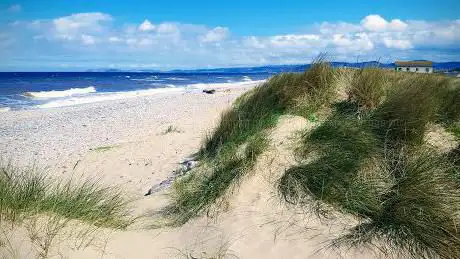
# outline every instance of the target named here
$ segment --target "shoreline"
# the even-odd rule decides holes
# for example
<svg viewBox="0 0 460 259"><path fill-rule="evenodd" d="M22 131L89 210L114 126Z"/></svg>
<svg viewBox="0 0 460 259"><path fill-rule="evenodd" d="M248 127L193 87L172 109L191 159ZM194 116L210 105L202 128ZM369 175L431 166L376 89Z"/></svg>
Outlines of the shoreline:
<svg viewBox="0 0 460 259"><path fill-rule="evenodd" d="M222 111L230 106L236 98L257 84L243 87L240 86L216 89L216 94L195 93L165 93L111 101L98 102L66 107L3 112L0 121L0 158L4 161L10 161L17 166L34 166L46 169L51 176L74 175L80 174L84 177L100 176L107 185L124 184L130 181L138 183L134 186L130 184L129 192L144 192L146 187L155 183L156 179L148 179L146 173L132 175L126 171L143 171L147 169L158 173L158 180L178 161L198 149L204 136L217 122ZM110 160L125 159L130 168L116 170L104 163ZM162 134L170 126L177 128L180 133ZM174 147L174 161L166 157L169 151L166 147ZM138 164L142 164L142 168L134 168ZM79 162L78 168L72 169ZM169 162L162 163L162 159ZM106 155L111 157L100 158ZM166 164L168 168L162 168Z"/></svg>
<svg viewBox="0 0 460 259"><path fill-rule="evenodd" d="M163 87L146 88L142 88L123 91L98 91L95 86L91 86L84 88L71 88L63 90L35 91L37 92L29 91L18 95L25 97L24 104L18 105L0 107L0 112L16 111L42 109L59 108L102 102L125 100L129 99L159 95L166 95L192 93L200 93L206 89L222 90L227 89L232 89L250 87L261 84L267 80L245 80L238 82L214 83L196 83L185 85L179 85L167 84Z"/></svg>

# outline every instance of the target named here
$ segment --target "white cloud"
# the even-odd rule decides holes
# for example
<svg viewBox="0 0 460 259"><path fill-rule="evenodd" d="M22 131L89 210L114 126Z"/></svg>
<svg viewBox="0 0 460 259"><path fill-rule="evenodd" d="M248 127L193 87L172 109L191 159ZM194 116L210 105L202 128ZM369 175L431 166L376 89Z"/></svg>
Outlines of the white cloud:
<svg viewBox="0 0 460 259"><path fill-rule="evenodd" d="M180 32L176 24L170 23L162 23L158 25L156 31L161 34L172 34Z"/></svg>
<svg viewBox="0 0 460 259"><path fill-rule="evenodd" d="M82 29L88 29L97 30L101 28L101 22L113 20L111 16L103 13L96 12L94 13L83 13L73 14L69 16L61 17L53 20L53 23L57 31L65 33Z"/></svg>
<svg viewBox="0 0 460 259"><path fill-rule="evenodd" d="M52 20L52 28L50 34L56 38L66 40L77 40L81 39L84 44L95 44L91 39L90 33L101 33L104 29L104 23L112 20L112 16L102 13L96 12L94 13L80 13L62 17Z"/></svg>
<svg viewBox="0 0 460 259"><path fill-rule="evenodd" d="M156 26L152 24L149 20L144 20L144 22L139 25L138 29L141 31L152 31L156 29Z"/></svg>
<svg viewBox="0 0 460 259"><path fill-rule="evenodd" d="M337 34L333 35L332 44L337 47L337 51L342 53L345 52L354 52L361 51L359 52L368 51L374 49L374 44L367 33L357 33L352 35Z"/></svg>
<svg viewBox="0 0 460 259"><path fill-rule="evenodd" d="M122 39L118 37L114 36L112 36L108 38L108 41L111 42L115 43L123 41L122 40Z"/></svg>
<svg viewBox="0 0 460 259"><path fill-rule="evenodd" d="M320 36L311 34L297 34L299 35L292 34L289 34L285 35L279 35L270 37L270 43L274 45L275 46L283 47L292 46L307 46L311 44L320 40Z"/></svg>
<svg viewBox="0 0 460 259"><path fill-rule="evenodd" d="M10 6L9 6L7 10L10 12L21 12L22 10L22 8L20 4L14 4Z"/></svg>
<svg viewBox="0 0 460 259"><path fill-rule="evenodd" d="M407 27L408 25L399 19L394 19L387 25L390 30L397 31L404 31Z"/></svg>
<svg viewBox="0 0 460 259"><path fill-rule="evenodd" d="M364 17L360 23L326 22L316 24L301 32L270 35L266 36L246 35L239 36L230 33L230 28L220 26L211 28L204 25L172 22L152 23L146 18L141 24L121 24L113 22L114 18L107 14L95 12L75 14L48 20L22 21L10 22L1 32L7 34L10 40L15 40L15 44L0 44L0 54L23 55L20 49L28 49L29 56L46 55L51 56L59 50L66 56L88 60L107 60L107 64L117 63L116 57L124 56L124 62L149 64L153 63L173 66L207 66L250 65L300 63L307 62L320 52L325 51L335 58L356 60L358 54L361 59L398 56L403 57L425 58L435 51L439 57L460 57L456 50L460 44L460 20L442 21L418 21L395 19L387 20L379 15L371 15Z"/></svg>
<svg viewBox="0 0 460 259"><path fill-rule="evenodd" d="M383 41L384 45L388 48L391 48L404 50L413 48L412 43L408 40L401 40L388 38L384 38Z"/></svg>
<svg viewBox="0 0 460 259"><path fill-rule="evenodd" d="M96 41L94 37L90 35L88 35L82 34L81 36L81 40L84 45L91 45L95 44Z"/></svg>
<svg viewBox="0 0 460 259"><path fill-rule="evenodd" d="M407 24L403 22L399 19L395 19L390 22L389 22L383 18L379 15L378 15L372 14L374 15L369 15L364 18L361 22L362 25L366 30L371 31L379 32L386 31L403 31L407 28Z"/></svg>
<svg viewBox="0 0 460 259"><path fill-rule="evenodd" d="M225 27L215 27L214 29L210 30L204 35L200 38L202 42L217 42L225 40L228 37L230 33L229 29Z"/></svg>

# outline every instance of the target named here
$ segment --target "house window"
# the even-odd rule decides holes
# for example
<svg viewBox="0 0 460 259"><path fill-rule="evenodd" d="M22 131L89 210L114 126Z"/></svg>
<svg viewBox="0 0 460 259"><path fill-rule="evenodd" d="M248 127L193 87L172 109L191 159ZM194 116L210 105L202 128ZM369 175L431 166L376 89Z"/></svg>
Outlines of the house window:
<svg viewBox="0 0 460 259"><path fill-rule="evenodd" d="M427 71L425 72L429 72L430 71L429 68L424 69Z"/></svg>
<svg viewBox="0 0 460 259"><path fill-rule="evenodd" d="M400 71L403 69L400 67L398 67L397 70Z"/></svg>
<svg viewBox="0 0 460 259"><path fill-rule="evenodd" d="M409 71L411 69L408 67L407 66L406 71Z"/></svg>
<svg viewBox="0 0 460 259"><path fill-rule="evenodd" d="M419 70L418 66L416 69L415 67L415 71L419 71Z"/></svg>

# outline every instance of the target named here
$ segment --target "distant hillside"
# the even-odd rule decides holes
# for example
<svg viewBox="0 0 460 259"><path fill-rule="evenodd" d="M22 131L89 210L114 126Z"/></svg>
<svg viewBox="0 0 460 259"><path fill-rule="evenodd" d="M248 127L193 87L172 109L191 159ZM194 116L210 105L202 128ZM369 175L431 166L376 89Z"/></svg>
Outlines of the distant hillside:
<svg viewBox="0 0 460 259"><path fill-rule="evenodd" d="M92 69L86 71L88 72L144 72L167 73L230 73L228 74L237 73L265 73L274 74L282 72L301 72L310 67L310 64L299 64L295 65L273 65L253 67L244 67L224 68L202 69L178 70L172 70L166 71L146 69L134 70L108 69ZM390 68L394 68L395 64L391 63L387 64L376 61L370 61L368 62L359 62L355 63L345 62L331 62L332 67L351 67L358 68L371 67ZM443 71L456 69L460 69L460 62L434 62L433 65L435 70L441 70Z"/></svg>

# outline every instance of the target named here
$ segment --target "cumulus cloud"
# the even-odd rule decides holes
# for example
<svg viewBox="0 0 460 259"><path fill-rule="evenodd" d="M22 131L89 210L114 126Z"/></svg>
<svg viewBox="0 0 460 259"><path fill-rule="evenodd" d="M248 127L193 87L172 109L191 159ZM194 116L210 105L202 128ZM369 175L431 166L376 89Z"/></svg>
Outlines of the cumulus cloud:
<svg viewBox="0 0 460 259"><path fill-rule="evenodd" d="M107 14L95 12L96 13L80 13L62 17L54 19L50 22L51 27L47 33L49 34L48 37L54 37L58 39L67 40L81 40L82 43L87 45L90 44L94 44L94 37L89 33L99 33L104 31L104 23L112 20L111 16ZM46 27L47 23L42 21L35 21L36 25L43 25Z"/></svg>
<svg viewBox="0 0 460 259"><path fill-rule="evenodd" d="M308 46L311 44L320 40L320 36L319 35L309 34L299 34L295 35L293 34L289 34L287 35L281 35L273 36L269 38L270 42L273 46L285 47L290 46Z"/></svg>
<svg viewBox="0 0 460 259"><path fill-rule="evenodd" d="M170 23L162 23L158 25L156 31L161 34L172 34L180 32L176 24Z"/></svg>
<svg viewBox="0 0 460 259"><path fill-rule="evenodd" d="M152 24L149 20L144 20L144 22L139 25L138 29L141 31L151 31L155 30L156 26Z"/></svg>
<svg viewBox="0 0 460 259"><path fill-rule="evenodd" d="M388 38L384 38L383 41L384 45L388 48L391 48L404 50L413 48L412 43L408 40L401 40Z"/></svg>
<svg viewBox="0 0 460 259"><path fill-rule="evenodd" d="M94 37L90 35L88 35L82 34L81 36L81 40L83 44L87 45L91 45L95 44L96 41Z"/></svg>
<svg viewBox="0 0 460 259"><path fill-rule="evenodd" d="M21 12L22 10L22 8L20 4L14 4L10 6L9 6L7 10L10 12Z"/></svg>
<svg viewBox="0 0 460 259"><path fill-rule="evenodd" d="M367 15L361 22L362 25L366 30L371 31L381 32L384 31L403 31L407 28L407 24L402 21L399 19L394 19L389 22L383 18L379 15Z"/></svg>
<svg viewBox="0 0 460 259"><path fill-rule="evenodd" d="M191 66L219 66L299 63L308 62L320 52L327 51L334 59L347 60L355 60L358 55L363 59L385 57L401 57L427 59L435 55L444 59L459 59L458 48L460 41L460 20L442 21L417 21L385 18L375 14L366 16L358 23L337 22L333 23L327 22L319 23L300 33L290 33L264 36L250 35L237 35L230 33L230 28L219 26L210 28L205 25L170 22L152 23L148 18L137 24L121 24L112 22L116 18L104 13L79 13L48 20L18 21L10 23L1 32L16 44L0 44L0 55L7 54L38 56L43 53L50 55L58 53L76 58L85 58L91 60L97 58L110 64L118 61L113 59L123 57L129 65L142 60L146 64L162 64L166 67ZM20 50L29 49L27 53Z"/></svg>
<svg viewBox="0 0 460 259"><path fill-rule="evenodd" d="M202 42L217 42L221 41L225 39L229 36L229 29L224 27L217 27L209 31L204 35L200 38Z"/></svg>

